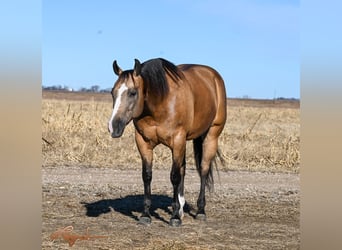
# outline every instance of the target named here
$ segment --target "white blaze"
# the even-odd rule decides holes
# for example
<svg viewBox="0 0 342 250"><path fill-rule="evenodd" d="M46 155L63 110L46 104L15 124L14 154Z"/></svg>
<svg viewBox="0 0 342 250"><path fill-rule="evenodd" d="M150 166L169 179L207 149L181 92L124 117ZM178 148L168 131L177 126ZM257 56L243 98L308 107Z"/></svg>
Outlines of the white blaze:
<svg viewBox="0 0 342 250"><path fill-rule="evenodd" d="M185 204L185 200L184 196L182 196L179 194L178 193L178 197L180 205L179 215L181 218L182 219L184 215L183 208Z"/></svg>
<svg viewBox="0 0 342 250"><path fill-rule="evenodd" d="M128 88L125 83L123 84L122 84L118 90L117 99L116 97L115 104L113 110L112 115L109 121L108 126L110 133L113 133L113 128L112 124L113 120L115 117L119 109L121 104L121 100L123 92L127 90Z"/></svg>

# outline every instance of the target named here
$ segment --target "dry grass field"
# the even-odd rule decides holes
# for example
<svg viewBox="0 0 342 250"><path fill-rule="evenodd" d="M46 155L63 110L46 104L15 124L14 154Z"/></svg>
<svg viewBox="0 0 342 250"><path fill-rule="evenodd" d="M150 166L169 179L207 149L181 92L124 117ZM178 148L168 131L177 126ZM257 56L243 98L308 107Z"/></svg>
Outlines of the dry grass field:
<svg viewBox="0 0 342 250"><path fill-rule="evenodd" d="M299 102L291 101L248 100L228 99L228 112L227 123L219 141L220 150L226 161L225 165L218 165L218 172L214 171L215 188L213 193L206 192L206 206L207 220L203 222L195 219L196 203L199 191L199 178L194 166L191 141L187 147L187 171L185 179L185 214L181 228L171 228L168 223L171 215L172 187L169 178L169 172L171 168L170 153L166 147L158 146L155 151L152 187L152 225L142 226L137 223L143 209L143 183L141 177L141 163L134 141L134 128L132 124L127 127L122 137L118 139L112 139L107 130L107 123L112 111L110 94L43 92L42 107L42 152L43 156L42 179L42 249L70 249L69 243L59 237L52 240L50 236L60 228L74 228L72 234L82 237L73 244L72 249L145 249L149 250L222 249L299 249L300 243L299 216L300 201L299 178L299 138L300 124ZM91 239L87 238L87 227L90 235L105 236L105 238Z"/></svg>
<svg viewBox="0 0 342 250"><path fill-rule="evenodd" d="M134 141L134 127L132 123L127 127L122 137L114 140L110 136L107 130L107 123L111 113L112 106L110 94L78 93L43 92L42 109L42 134L43 166L80 165L102 167L112 166L116 168L135 168L141 162ZM288 101L275 101L235 100L228 100L228 112L226 126L220 137L219 144L220 149L226 161L226 165L218 167L222 171L231 169L276 172L287 172L298 173L300 160L299 147L300 138L299 103ZM158 146L155 151L154 164L155 168L170 168L170 152L165 146ZM191 141L187 146L187 162L189 166L193 165L193 155Z"/></svg>

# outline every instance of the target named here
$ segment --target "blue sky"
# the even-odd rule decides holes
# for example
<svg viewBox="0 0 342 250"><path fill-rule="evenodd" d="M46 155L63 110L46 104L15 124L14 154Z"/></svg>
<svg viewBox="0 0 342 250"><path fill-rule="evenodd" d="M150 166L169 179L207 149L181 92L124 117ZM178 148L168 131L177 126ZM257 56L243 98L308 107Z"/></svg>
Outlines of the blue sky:
<svg viewBox="0 0 342 250"><path fill-rule="evenodd" d="M248 96L252 98L300 97L299 1L285 0L241 0L237 1L223 0L152 0L140 1L136 0L114 1L109 0L91 1L69 0L49 1L43 0L42 5L42 82L43 86L65 85L76 89L98 85L102 88L111 88L116 78L112 70L112 63L115 58L122 69L132 69L135 57L142 62L151 58L162 57L176 64L189 63L207 64L220 72L225 81L228 97L239 97Z"/></svg>

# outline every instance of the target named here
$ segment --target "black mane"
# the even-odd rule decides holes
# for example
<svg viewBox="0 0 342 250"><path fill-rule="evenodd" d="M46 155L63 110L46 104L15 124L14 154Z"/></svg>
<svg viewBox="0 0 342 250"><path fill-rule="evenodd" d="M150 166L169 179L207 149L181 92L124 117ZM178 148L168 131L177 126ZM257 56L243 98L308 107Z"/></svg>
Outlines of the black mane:
<svg viewBox="0 0 342 250"><path fill-rule="evenodd" d="M166 77L166 72L175 82L182 78L182 74L176 65L162 58L152 59L147 61L142 64L141 75L148 90L157 96L160 96L162 99L169 91L169 89Z"/></svg>

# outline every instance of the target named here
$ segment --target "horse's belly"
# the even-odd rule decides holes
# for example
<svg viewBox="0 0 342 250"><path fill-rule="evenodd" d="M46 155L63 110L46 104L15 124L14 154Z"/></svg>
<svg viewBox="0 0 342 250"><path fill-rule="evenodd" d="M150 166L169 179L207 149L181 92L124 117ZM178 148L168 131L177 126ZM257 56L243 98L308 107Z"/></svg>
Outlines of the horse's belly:
<svg viewBox="0 0 342 250"><path fill-rule="evenodd" d="M215 119L216 109L212 107L206 112L203 111L203 110L199 113L195 113L194 116L191 126L188 130L187 136L187 140L191 140L197 138L207 132L209 128L213 125L214 117Z"/></svg>

